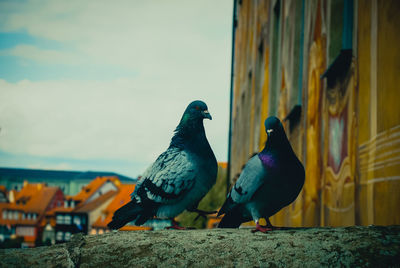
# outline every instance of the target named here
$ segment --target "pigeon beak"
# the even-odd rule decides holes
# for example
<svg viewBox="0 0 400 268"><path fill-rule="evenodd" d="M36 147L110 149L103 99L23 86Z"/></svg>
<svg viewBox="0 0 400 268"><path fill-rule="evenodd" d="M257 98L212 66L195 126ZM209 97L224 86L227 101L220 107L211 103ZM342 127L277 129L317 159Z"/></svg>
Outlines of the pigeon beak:
<svg viewBox="0 0 400 268"><path fill-rule="evenodd" d="M269 129L266 131L268 136L273 132L273 129Z"/></svg>
<svg viewBox="0 0 400 268"><path fill-rule="evenodd" d="M212 120L212 116L210 114L208 110L205 110L201 113L203 113L203 117L206 118L210 119L211 120Z"/></svg>

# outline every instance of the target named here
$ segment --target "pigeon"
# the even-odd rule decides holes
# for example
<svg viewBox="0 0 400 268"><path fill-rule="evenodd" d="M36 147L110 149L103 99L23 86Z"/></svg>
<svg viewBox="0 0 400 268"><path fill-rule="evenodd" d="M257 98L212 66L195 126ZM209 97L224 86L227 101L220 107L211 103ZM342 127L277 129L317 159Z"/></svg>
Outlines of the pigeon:
<svg viewBox="0 0 400 268"><path fill-rule="evenodd" d="M190 103L184 112L179 124L176 128L168 149L159 156L156 160L143 174L131 195L131 201L114 212L111 222L107 224L110 229L119 229L129 222L133 222L136 225L142 225L148 220L154 217L172 219L172 229L186 229L179 226L174 217L186 210L204 215L217 212L208 212L197 209L198 204L216 182L217 172L218 168L216 158L206 137L205 130L203 124L203 119L212 119L206 104L202 101L197 100Z"/></svg>
<svg viewBox="0 0 400 268"><path fill-rule="evenodd" d="M270 223L269 218L296 199L304 184L305 178L305 174L304 167L295 154L286 135L282 124L277 117L271 116L265 120L265 128L268 138L263 150L249 159L239 177L237 181L228 194L225 202L218 213L218 216L225 214L219 224L218 228L238 228L244 222L254 220L256 227L255 231L266 232L279 228L274 226ZM266 219L267 225L263 226L259 224L260 217Z"/></svg>

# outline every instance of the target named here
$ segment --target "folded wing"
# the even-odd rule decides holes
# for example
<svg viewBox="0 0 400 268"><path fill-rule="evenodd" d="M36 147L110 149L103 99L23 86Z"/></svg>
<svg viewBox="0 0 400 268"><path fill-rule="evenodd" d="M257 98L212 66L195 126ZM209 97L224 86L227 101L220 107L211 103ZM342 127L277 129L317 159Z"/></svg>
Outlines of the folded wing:
<svg viewBox="0 0 400 268"><path fill-rule="evenodd" d="M179 202L188 191L193 187L196 173L196 168L193 162L189 160L190 156L184 150L172 147L159 156L157 160L153 164L143 175L135 190L132 194L132 199L136 199L139 203L149 201L159 204L173 204Z"/></svg>
<svg viewBox="0 0 400 268"><path fill-rule="evenodd" d="M234 186L232 188L226 200L218 214L219 215L225 214L232 210L235 206L249 202L257 190L265 183L266 175L266 171L262 164L261 160L259 158L257 154L248 161L246 165Z"/></svg>

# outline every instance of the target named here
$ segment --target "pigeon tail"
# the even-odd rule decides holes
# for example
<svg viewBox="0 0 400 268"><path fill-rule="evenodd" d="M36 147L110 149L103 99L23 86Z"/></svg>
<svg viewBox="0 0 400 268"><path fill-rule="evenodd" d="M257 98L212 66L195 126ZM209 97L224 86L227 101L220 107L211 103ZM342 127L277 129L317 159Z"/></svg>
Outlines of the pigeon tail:
<svg viewBox="0 0 400 268"><path fill-rule="evenodd" d="M231 211L235 206L236 205L232 199L230 194L228 194L228 196L226 200L218 212L217 217L219 217L219 216L227 213Z"/></svg>
<svg viewBox="0 0 400 268"><path fill-rule="evenodd" d="M237 210L226 213L225 215L221 220L218 226L218 228L238 228L242 223L246 221L243 217L239 211L235 211Z"/></svg>
<svg viewBox="0 0 400 268"><path fill-rule="evenodd" d="M122 227L127 224L127 223L132 221L139 217L142 218L141 213L143 213L144 209L137 203L135 199L134 199L128 203L117 210L114 214L112 220L107 226L111 229L118 229ZM146 221L141 220L142 224Z"/></svg>

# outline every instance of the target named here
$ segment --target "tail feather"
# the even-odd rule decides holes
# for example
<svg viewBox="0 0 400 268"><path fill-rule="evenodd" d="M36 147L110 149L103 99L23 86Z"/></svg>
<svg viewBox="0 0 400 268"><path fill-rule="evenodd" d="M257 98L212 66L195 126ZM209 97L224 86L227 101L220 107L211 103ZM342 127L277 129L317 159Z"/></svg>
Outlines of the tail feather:
<svg viewBox="0 0 400 268"><path fill-rule="evenodd" d="M219 217L219 216L227 213L233 209L235 205L235 204L232 199L229 193L227 197L227 198L222 206L218 212L217 217Z"/></svg>
<svg viewBox="0 0 400 268"><path fill-rule="evenodd" d="M218 216L225 214L218 225L218 228L237 228L242 224L240 223L245 222L241 212L240 206L234 202L229 193L227 197L227 198L218 213Z"/></svg>
<svg viewBox="0 0 400 268"><path fill-rule="evenodd" d="M134 220L143 212L143 208L133 200L128 203L117 210L114 214L112 220L107 226L111 229L118 229L122 227L128 223Z"/></svg>

